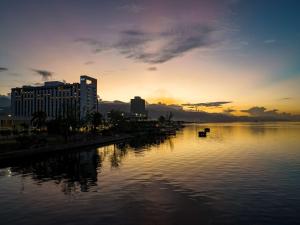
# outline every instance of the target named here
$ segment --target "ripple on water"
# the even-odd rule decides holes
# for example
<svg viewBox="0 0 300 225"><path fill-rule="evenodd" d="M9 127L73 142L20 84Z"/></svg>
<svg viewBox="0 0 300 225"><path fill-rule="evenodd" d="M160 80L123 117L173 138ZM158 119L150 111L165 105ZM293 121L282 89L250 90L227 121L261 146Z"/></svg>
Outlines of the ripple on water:
<svg viewBox="0 0 300 225"><path fill-rule="evenodd" d="M82 224L83 220L87 224L252 224L296 224L300 219L300 136L300 123L235 123L229 124L189 125L175 137L169 138L158 145L149 143L138 148L128 145L114 145L77 152L54 154L8 163L9 167L0 169L0 224ZM197 131L209 126L211 130L207 138L197 138Z"/></svg>

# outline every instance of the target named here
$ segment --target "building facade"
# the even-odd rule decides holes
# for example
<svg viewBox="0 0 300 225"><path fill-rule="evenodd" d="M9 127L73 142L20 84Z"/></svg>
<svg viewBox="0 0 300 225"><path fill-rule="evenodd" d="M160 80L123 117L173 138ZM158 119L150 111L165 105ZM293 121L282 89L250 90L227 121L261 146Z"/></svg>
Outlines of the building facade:
<svg viewBox="0 0 300 225"><path fill-rule="evenodd" d="M24 120L30 120L34 112L42 111L46 113L48 119L54 119L60 117L72 116L78 119L83 119L90 112L97 111L97 80L85 75L80 77L80 83L74 83L72 84L55 81L45 82L43 86L24 86L21 88L12 88L11 93L11 110L13 119Z"/></svg>
<svg viewBox="0 0 300 225"><path fill-rule="evenodd" d="M97 91L97 79L84 75L80 77L80 115L81 119L85 118L87 114L93 112L98 111Z"/></svg>
<svg viewBox="0 0 300 225"><path fill-rule="evenodd" d="M131 116L138 118L146 118L147 116L147 112L145 106L145 100L138 96L135 96L130 102L130 110Z"/></svg>

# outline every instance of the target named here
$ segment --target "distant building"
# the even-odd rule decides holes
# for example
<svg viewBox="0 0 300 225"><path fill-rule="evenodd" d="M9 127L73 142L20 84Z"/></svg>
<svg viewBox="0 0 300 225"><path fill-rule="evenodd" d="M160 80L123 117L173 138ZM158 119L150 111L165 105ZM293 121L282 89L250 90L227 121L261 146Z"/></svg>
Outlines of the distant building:
<svg viewBox="0 0 300 225"><path fill-rule="evenodd" d="M145 100L140 97L136 96L135 95L134 99L131 99L130 106L130 112L133 117L140 118L146 118L147 116L147 112L145 106Z"/></svg>
<svg viewBox="0 0 300 225"><path fill-rule="evenodd" d="M29 120L32 118L32 114L38 111L42 111L46 113L48 119L54 119L60 117L65 117L69 115L82 119L90 112L97 111L97 80L91 77L84 75L80 77L80 84L76 83L70 84L57 81L45 82L43 86L24 86L21 88L12 88L11 93L11 110L13 119L20 120Z"/></svg>

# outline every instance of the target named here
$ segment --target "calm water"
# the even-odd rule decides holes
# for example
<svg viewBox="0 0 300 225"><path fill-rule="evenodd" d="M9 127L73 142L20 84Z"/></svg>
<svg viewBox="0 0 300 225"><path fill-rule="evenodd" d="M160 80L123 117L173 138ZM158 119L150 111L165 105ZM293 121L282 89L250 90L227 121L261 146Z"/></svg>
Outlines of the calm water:
<svg viewBox="0 0 300 225"><path fill-rule="evenodd" d="M0 171L0 224L6 225L49 224L138 224L244 224L300 224L300 123L266 123L262 124L234 123L232 124L209 124L211 131L207 138L197 138L197 132L205 125L189 125L172 138L161 140L137 140L129 145L110 146L60 154L54 154L38 158L24 159L18 162L2 163Z"/></svg>

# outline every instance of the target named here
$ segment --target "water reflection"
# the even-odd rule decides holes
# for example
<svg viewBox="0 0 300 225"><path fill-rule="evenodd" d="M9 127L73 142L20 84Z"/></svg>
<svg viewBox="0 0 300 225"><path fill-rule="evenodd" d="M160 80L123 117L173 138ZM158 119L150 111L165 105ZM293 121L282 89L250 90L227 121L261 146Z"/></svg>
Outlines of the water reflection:
<svg viewBox="0 0 300 225"><path fill-rule="evenodd" d="M296 224L300 219L298 212L300 208L300 123L229 123L227 124L190 124L174 137L139 138L130 142L73 152L68 152L7 162L0 171L0 206L5 205L0 212L0 221L4 224L53 224L49 218L55 218L55 224L79 224L83 221L88 224L210 224ZM198 138L198 131L210 126L211 131L206 138ZM26 215L34 215L27 220Z"/></svg>
<svg viewBox="0 0 300 225"><path fill-rule="evenodd" d="M73 151L68 152L49 154L42 156L32 157L10 162L11 166L9 170L9 174L19 174L23 176L28 176L38 183L52 181L61 186L62 192L67 193L79 191L84 192L88 192L91 187L97 186L98 177L98 173L101 173L102 162L109 158L110 164L112 168L117 168L122 164L122 160L125 158L129 151L135 152L137 154L142 151L149 150L151 146L158 146L166 141L172 146L172 142L168 136L151 136L149 137L140 137L127 142L117 144L98 148L95 148L72 152ZM0 175L7 175L8 173L5 169Z"/></svg>
<svg viewBox="0 0 300 225"><path fill-rule="evenodd" d="M101 167L101 158L97 153L96 149L88 151L80 152L71 152L67 153L50 155L46 157L36 157L31 159L27 159L17 163L17 166L11 167L12 173L16 173L21 174L25 176L30 176L34 180L38 182L45 182L51 180L58 184L61 184L63 192L67 193L68 192L75 191L77 186L80 186L80 191L84 192L88 191L90 186L94 186L97 185L97 168Z"/></svg>

